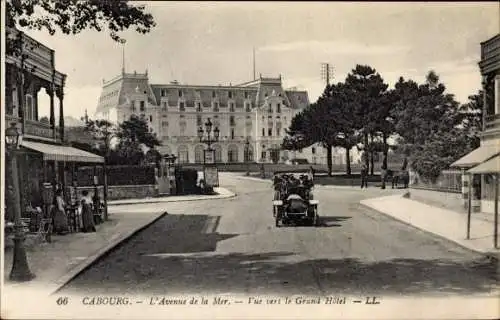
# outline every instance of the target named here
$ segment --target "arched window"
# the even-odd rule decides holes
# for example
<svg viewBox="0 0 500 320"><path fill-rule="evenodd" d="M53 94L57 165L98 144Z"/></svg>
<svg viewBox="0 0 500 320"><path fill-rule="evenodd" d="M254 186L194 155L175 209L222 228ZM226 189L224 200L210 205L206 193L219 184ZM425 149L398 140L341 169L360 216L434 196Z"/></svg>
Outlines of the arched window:
<svg viewBox="0 0 500 320"><path fill-rule="evenodd" d="M217 163L221 163L222 161L222 147L220 145L216 144L211 147L215 150L215 162Z"/></svg>
<svg viewBox="0 0 500 320"><path fill-rule="evenodd" d="M178 163L188 163L189 161L188 147L185 145L180 145L178 148Z"/></svg>
<svg viewBox="0 0 500 320"><path fill-rule="evenodd" d="M238 146L233 144L232 144L228 146L228 162L232 163L237 162L238 162Z"/></svg>
<svg viewBox="0 0 500 320"><path fill-rule="evenodd" d="M205 149L203 145L197 145L195 148L195 163L203 163L204 161L203 156L204 158L204 151Z"/></svg>
<svg viewBox="0 0 500 320"><path fill-rule="evenodd" d="M245 162L250 162L254 161L254 152L252 144L248 145L248 149L245 150L244 159Z"/></svg>

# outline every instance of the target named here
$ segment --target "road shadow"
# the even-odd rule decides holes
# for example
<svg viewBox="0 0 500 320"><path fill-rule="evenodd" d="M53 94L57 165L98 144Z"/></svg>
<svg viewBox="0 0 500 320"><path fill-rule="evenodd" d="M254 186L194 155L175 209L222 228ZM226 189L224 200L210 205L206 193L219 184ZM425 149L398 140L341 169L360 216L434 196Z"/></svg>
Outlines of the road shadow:
<svg viewBox="0 0 500 320"><path fill-rule="evenodd" d="M319 216L318 227L342 227L342 222L343 222L352 218L353 217L347 216Z"/></svg>
<svg viewBox="0 0 500 320"><path fill-rule="evenodd" d="M451 294L466 295L491 292L498 282L498 262L487 260L458 261L445 259L414 259L410 258L370 261L348 258L302 260L292 252L244 253L240 252L220 253L215 251L218 242L237 236L233 234L204 233L204 225L210 217L201 215L178 215L163 218L122 245L83 272L59 292L94 294L180 294L222 293L292 294L399 295L438 295Z"/></svg>

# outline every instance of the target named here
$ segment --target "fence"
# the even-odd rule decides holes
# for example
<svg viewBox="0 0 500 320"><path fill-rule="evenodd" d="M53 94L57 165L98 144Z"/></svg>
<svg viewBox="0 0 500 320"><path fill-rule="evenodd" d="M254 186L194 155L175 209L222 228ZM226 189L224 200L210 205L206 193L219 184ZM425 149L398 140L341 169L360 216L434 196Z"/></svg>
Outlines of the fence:
<svg viewBox="0 0 500 320"><path fill-rule="evenodd" d="M107 172L108 176L107 181L109 186L138 185L155 185L155 166L107 166ZM79 186L93 186L94 182L94 167L80 167L77 171L77 180ZM97 167L98 184L103 185L103 171L102 167Z"/></svg>
<svg viewBox="0 0 500 320"><path fill-rule="evenodd" d="M416 188L432 190L437 191L457 193L462 193L462 172L459 170L443 170L440 175L434 182L418 177L412 181L411 186L412 188Z"/></svg>

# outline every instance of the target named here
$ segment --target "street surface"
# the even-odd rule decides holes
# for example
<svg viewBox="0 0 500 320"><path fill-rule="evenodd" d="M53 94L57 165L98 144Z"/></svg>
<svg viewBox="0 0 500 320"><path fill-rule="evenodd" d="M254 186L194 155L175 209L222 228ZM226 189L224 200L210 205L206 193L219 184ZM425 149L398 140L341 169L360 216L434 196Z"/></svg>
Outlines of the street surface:
<svg viewBox="0 0 500 320"><path fill-rule="evenodd" d="M361 199L393 194L398 191L387 189L335 189L315 188L314 195L320 202L321 225L317 227L297 226L275 227L272 212L272 189L269 183L238 179L233 175L221 173L221 185L236 193L237 197L231 199L122 206L113 210L166 210L169 214L118 247L68 284L60 293L111 294L269 294L273 295L290 294L325 295L331 294L430 295L457 294L461 295L490 294L497 284L498 264L486 260L479 255L394 220L384 215L361 206Z"/></svg>

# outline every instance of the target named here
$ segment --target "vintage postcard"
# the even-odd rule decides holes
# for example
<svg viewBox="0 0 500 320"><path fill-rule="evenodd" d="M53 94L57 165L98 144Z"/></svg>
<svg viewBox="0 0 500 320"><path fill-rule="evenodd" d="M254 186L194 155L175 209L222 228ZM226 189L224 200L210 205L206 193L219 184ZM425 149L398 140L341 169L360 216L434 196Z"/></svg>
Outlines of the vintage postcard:
<svg viewBox="0 0 500 320"><path fill-rule="evenodd" d="M455 3L305 2L225 2L2 0L1 145L1 315L2 319L492 319L500 317L498 213L500 170L500 6L494 2Z"/></svg>

